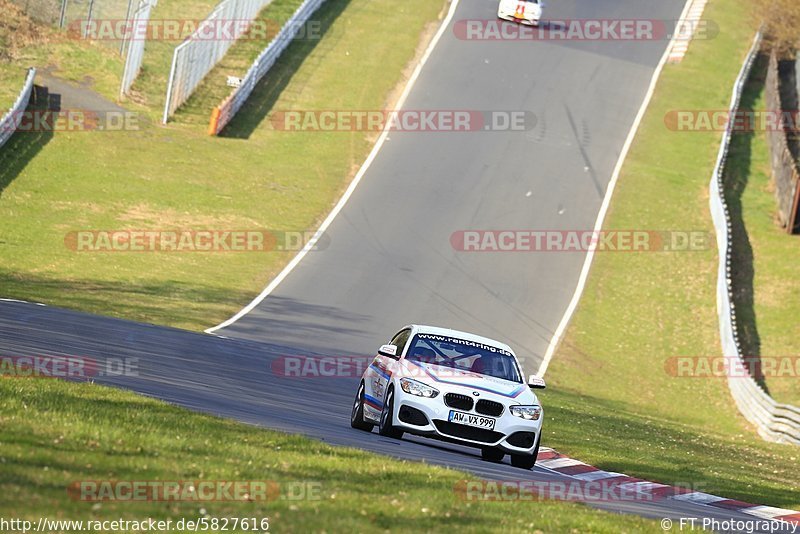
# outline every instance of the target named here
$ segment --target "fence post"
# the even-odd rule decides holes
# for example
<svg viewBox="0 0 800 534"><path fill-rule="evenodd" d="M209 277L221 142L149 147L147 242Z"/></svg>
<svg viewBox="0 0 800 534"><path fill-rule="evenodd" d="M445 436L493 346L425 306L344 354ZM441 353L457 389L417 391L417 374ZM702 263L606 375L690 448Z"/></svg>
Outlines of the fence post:
<svg viewBox="0 0 800 534"><path fill-rule="evenodd" d="M85 39L88 37L89 27L92 20L92 16L94 3L94 0L90 0L89 5L86 24L85 26L83 38Z"/></svg>
<svg viewBox="0 0 800 534"><path fill-rule="evenodd" d="M132 0L128 0L125 20L127 25L131 23L131 12ZM123 36L120 43L119 55L122 56L124 55L124 50L126 43L128 39ZM142 1L148 1L144 0ZM138 12L138 7L137 10Z"/></svg>
<svg viewBox="0 0 800 534"><path fill-rule="evenodd" d="M68 0L62 0L61 3L61 9L59 19L59 28L63 29L65 23L67 4L68 6Z"/></svg>
<svg viewBox="0 0 800 534"><path fill-rule="evenodd" d="M795 76L796 88L798 99L800 99L800 51L798 51L796 55L795 66Z"/></svg>
<svg viewBox="0 0 800 534"><path fill-rule="evenodd" d="M165 106L161 124L167 124L171 106L170 105L173 89L173 84L178 60L178 56L180 45L174 49L173 59L170 71L170 74L167 87L167 92Z"/></svg>

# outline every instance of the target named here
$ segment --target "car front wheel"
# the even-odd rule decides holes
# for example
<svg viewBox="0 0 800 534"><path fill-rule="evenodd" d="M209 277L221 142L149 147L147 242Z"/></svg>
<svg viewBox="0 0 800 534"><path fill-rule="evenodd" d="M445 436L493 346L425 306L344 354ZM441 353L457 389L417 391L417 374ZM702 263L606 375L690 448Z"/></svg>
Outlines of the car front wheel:
<svg viewBox="0 0 800 534"><path fill-rule="evenodd" d="M403 431L398 429L393 426L394 398L394 390L390 389L387 394L386 400L384 404L380 419L379 428L379 433L383 436L399 439L403 436Z"/></svg>
<svg viewBox="0 0 800 534"><path fill-rule="evenodd" d="M368 423L364 421L363 409L364 397L364 385L362 381L360 385L355 398L351 414L351 419L350 421L351 427L357 429L369 432L373 429L374 424Z"/></svg>
<svg viewBox="0 0 800 534"><path fill-rule="evenodd" d="M481 449L481 453L482 459L491 462L497 463L501 462L505 454L502 450L495 448L490 447L486 447Z"/></svg>
<svg viewBox="0 0 800 534"><path fill-rule="evenodd" d="M534 449L533 454L529 455L519 455L511 454L511 464L516 467L528 470L532 469L535 465L538 455L539 448L541 436L540 436Z"/></svg>

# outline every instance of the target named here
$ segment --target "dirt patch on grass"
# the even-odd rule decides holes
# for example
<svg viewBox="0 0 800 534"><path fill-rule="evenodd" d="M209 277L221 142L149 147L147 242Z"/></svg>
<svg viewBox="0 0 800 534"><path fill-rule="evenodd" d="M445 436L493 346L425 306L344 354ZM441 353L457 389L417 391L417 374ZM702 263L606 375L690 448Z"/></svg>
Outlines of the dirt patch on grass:
<svg viewBox="0 0 800 534"><path fill-rule="evenodd" d="M170 228L205 228L232 229L246 226L255 228L260 226L254 219L233 215L220 215L212 216L201 214L177 211L173 209L155 208L148 204L141 203L131 207L119 216L120 221L137 227Z"/></svg>
<svg viewBox="0 0 800 534"><path fill-rule="evenodd" d="M51 33L49 29L34 22L23 13L21 9L7 0L0 0L0 13L4 13L0 20L0 62L10 62L21 58L23 50L30 45L37 44L47 41Z"/></svg>

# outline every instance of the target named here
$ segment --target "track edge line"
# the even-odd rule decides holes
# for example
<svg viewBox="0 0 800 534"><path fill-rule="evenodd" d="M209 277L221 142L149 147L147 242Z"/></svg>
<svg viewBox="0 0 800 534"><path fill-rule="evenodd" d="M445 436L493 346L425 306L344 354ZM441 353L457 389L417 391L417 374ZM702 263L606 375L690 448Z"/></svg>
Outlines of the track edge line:
<svg viewBox="0 0 800 534"><path fill-rule="evenodd" d="M654 94L658 82L677 38L677 34L672 36L672 38L666 47L660 61L655 70L651 79L649 87L626 139L609 183L594 226L595 234L600 231L610 204L621 171L630 149ZM544 377L555 352L582 296L594 256L597 242L591 243L582 268L575 291L567 308L553 335L537 372L537 376ZM684 21L694 0L686 0L680 19Z"/></svg>
<svg viewBox="0 0 800 534"><path fill-rule="evenodd" d="M316 239L310 239L303 248L259 294L252 301L233 316L219 324L203 331L208 334L212 334L216 331L231 325L249 313L277 288L280 283L285 279L315 245ZM321 235L330 225L344 207L382 147L389 133L389 125L387 121L378 139L357 173L335 206L316 231L315 236ZM434 36L414 69L395 106L398 109L402 108L424 66L452 20L460 0L451 0L451 4L447 13Z"/></svg>

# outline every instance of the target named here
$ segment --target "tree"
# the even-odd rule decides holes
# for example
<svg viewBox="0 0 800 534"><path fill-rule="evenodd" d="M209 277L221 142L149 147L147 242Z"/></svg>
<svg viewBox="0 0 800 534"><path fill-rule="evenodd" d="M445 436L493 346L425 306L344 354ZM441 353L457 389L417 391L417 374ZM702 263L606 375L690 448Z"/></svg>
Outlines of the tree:
<svg viewBox="0 0 800 534"><path fill-rule="evenodd" d="M763 28L764 38L767 45L775 48L780 57L793 57L800 46L800 2L796 0L753 0L757 18L763 21Z"/></svg>

